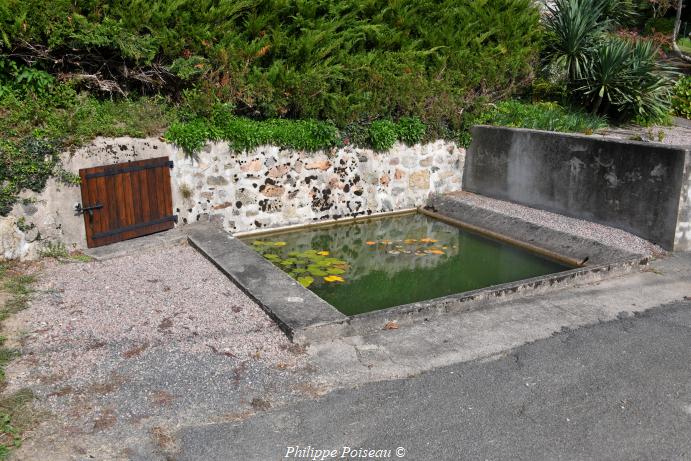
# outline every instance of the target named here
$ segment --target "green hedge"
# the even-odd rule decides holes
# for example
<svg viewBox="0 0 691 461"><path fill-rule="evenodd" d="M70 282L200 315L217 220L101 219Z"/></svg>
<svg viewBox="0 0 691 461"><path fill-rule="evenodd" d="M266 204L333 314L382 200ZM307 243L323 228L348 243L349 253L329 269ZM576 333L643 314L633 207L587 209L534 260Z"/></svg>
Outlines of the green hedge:
<svg viewBox="0 0 691 461"><path fill-rule="evenodd" d="M686 119L691 119L691 76L687 76L680 79L675 86L675 91L672 100L672 107L677 116L688 118Z"/></svg>
<svg viewBox="0 0 691 461"><path fill-rule="evenodd" d="M480 98L496 99L529 82L540 44L539 13L532 0L421 0L412 2L381 0L130 0L122 3L99 0L8 0L0 3L0 54L20 62L23 56L51 74L71 75L78 84L93 91L158 92L179 96L184 88L194 87L209 100L232 104L236 114L259 118L329 119L340 128L357 121L418 116L430 126L430 135L446 135L462 127L462 111Z"/></svg>

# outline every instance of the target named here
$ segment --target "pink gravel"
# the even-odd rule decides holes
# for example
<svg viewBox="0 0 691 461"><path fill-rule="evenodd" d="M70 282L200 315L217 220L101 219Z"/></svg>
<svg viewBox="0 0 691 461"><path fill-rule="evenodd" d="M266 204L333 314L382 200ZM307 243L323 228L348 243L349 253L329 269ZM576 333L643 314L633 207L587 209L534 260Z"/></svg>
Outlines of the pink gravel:
<svg viewBox="0 0 691 461"><path fill-rule="evenodd" d="M14 371L10 386L25 386L40 382L60 381L70 376L88 377L98 369L97 365L116 351L122 360L134 357L149 348L161 346L195 354L220 354L244 360L252 359L287 368L298 366L305 356L296 353L290 342L266 313L210 263L190 247L182 245L99 262L81 263L48 262L36 287L38 291L29 308L16 315L15 329L23 332L23 355L12 367Z"/></svg>

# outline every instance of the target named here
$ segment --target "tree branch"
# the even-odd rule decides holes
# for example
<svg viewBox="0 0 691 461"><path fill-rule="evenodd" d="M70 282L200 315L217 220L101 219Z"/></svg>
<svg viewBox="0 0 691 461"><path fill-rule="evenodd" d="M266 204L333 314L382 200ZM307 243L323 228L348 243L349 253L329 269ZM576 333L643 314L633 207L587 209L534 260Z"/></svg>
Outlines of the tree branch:
<svg viewBox="0 0 691 461"><path fill-rule="evenodd" d="M672 46L675 53L682 59L687 62L691 62L691 56L686 55L679 47L677 43L678 36L681 24L681 17L684 0L679 0L678 2L675 21L672 38Z"/></svg>

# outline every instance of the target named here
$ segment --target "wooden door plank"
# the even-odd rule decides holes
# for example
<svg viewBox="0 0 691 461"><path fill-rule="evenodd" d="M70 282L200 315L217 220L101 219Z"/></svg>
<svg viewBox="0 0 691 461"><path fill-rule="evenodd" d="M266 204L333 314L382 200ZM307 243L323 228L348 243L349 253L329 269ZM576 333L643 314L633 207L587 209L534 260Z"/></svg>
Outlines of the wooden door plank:
<svg viewBox="0 0 691 461"><path fill-rule="evenodd" d="M142 222L147 222L143 217L143 211L139 178L141 175L141 171L130 173L130 182L132 202L133 218L135 223Z"/></svg>
<svg viewBox="0 0 691 461"><path fill-rule="evenodd" d="M163 204L166 215L172 215L173 213L172 192L171 187L171 183L170 168L166 166L160 169L162 173L161 178L162 185L161 190L163 194L164 198Z"/></svg>
<svg viewBox="0 0 691 461"><path fill-rule="evenodd" d="M159 207L159 201L158 197L159 193L158 175L155 169L148 169L147 172L148 185L150 193L149 200L150 207L151 213L151 220L155 220L160 218L163 216L162 211Z"/></svg>
<svg viewBox="0 0 691 461"><path fill-rule="evenodd" d="M133 207L134 209L133 199L132 182L131 173L124 173L120 175L122 180L122 195L123 199L121 204L126 221L125 228L137 224L135 217ZM134 231L132 231L121 233L120 239L123 240L133 238L139 235Z"/></svg>
<svg viewBox="0 0 691 461"><path fill-rule="evenodd" d="M109 214L107 209L107 205L106 201L107 193L106 185L104 176L90 180L94 182L97 201L104 207L94 212L94 229L99 232L104 230L110 228Z"/></svg>
<svg viewBox="0 0 691 461"><path fill-rule="evenodd" d="M121 226L121 222L118 210L117 199L117 194L116 190L117 186L117 176L106 176L104 178L106 185L107 195L105 198L107 205L109 220L109 229L114 229ZM112 243L118 240L112 239L99 239L101 245Z"/></svg>
<svg viewBox="0 0 691 461"><path fill-rule="evenodd" d="M140 197L141 218L143 222L147 222L151 220L151 216L152 216L150 207L149 200L150 191L148 185L148 179L147 172L148 171L144 170L139 172L137 176L139 185Z"/></svg>
<svg viewBox="0 0 691 461"><path fill-rule="evenodd" d="M88 183L86 177L86 173L87 173L85 169L80 169L79 173L81 185L81 196L82 204L89 202L90 198ZM85 232L87 243L87 247L91 248L95 246L92 238L93 230L88 216L85 214L83 218L85 228Z"/></svg>

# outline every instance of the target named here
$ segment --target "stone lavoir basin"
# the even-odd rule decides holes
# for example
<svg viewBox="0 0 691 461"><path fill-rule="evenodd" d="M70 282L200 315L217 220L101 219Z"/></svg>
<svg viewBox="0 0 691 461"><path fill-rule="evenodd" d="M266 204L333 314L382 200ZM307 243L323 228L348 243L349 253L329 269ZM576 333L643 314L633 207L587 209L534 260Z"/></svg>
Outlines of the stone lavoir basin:
<svg viewBox="0 0 691 461"><path fill-rule="evenodd" d="M269 261L344 314L349 316L475 290L491 286L568 270L574 268L539 254L459 228L420 213L412 213L314 228L306 228L278 233L243 237L243 241Z"/></svg>

